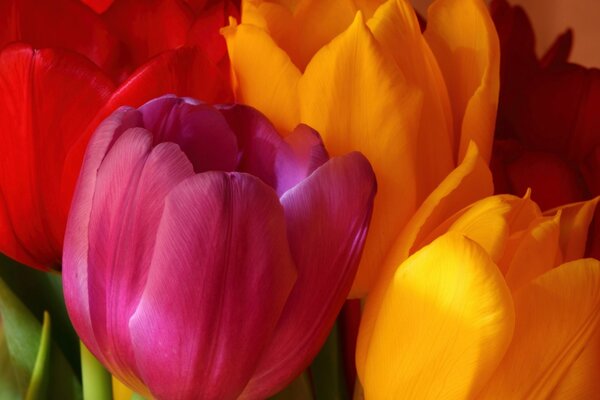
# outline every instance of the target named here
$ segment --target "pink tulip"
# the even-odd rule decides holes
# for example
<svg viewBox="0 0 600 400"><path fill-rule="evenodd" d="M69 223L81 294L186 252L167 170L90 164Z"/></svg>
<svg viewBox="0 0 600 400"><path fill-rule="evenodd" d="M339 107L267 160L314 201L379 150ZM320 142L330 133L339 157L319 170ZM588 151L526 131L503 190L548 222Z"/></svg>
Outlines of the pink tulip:
<svg viewBox="0 0 600 400"><path fill-rule="evenodd" d="M89 142L66 229L63 264L65 299L73 324L86 346L112 373L135 390L162 399L197 399L264 398L278 391L306 368L325 340L351 286L364 243L376 188L375 177L368 161L359 152L329 159L317 132L302 124L283 140L266 118L252 108L237 105L212 107L187 98L165 96L137 108L122 107L101 124Z"/></svg>

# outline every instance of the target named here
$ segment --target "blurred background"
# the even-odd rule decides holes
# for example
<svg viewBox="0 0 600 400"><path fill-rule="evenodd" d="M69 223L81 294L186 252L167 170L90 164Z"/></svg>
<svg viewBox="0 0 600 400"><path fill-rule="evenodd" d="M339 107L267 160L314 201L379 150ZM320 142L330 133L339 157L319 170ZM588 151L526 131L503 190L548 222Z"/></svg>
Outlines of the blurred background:
<svg viewBox="0 0 600 400"><path fill-rule="evenodd" d="M557 36L568 28L572 27L574 34L574 45L570 60L588 67L600 67L600 0L508 0L512 4L520 4L528 14L532 22L536 34L538 55L543 53ZM415 7L425 16L427 7L431 0L414 0Z"/></svg>

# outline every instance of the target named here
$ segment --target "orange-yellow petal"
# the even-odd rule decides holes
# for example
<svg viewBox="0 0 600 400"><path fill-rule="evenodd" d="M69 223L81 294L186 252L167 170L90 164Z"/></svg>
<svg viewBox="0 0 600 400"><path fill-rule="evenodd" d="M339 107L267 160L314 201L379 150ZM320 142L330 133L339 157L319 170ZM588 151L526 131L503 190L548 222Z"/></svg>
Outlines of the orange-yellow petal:
<svg viewBox="0 0 600 400"><path fill-rule="evenodd" d="M471 398L480 390L500 362L510 342L513 330L514 314L511 296L498 269L489 256L479 245L459 234L449 233L442 236L410 257L399 268L387 292L378 316L367 357L364 384L366 399L460 399Z"/></svg>
<svg viewBox="0 0 600 400"><path fill-rule="evenodd" d="M533 221L528 229L521 236L511 260L508 264L506 276L506 280L509 287L513 292L528 284L534 279L550 270L556 265L557 253L559 253L560 212L553 217L547 217L539 218Z"/></svg>
<svg viewBox="0 0 600 400"><path fill-rule="evenodd" d="M564 264L546 273L518 291L514 298L516 319L514 337L504 359L482 394L482 399L519 399L523 398L540 399L547 399L561 379L593 337L600 319L600 261L592 259L583 259Z"/></svg>
<svg viewBox="0 0 600 400"><path fill-rule="evenodd" d="M118 379L114 376L112 376L113 400L130 400L134 392L128 387Z"/></svg>
<svg viewBox="0 0 600 400"><path fill-rule="evenodd" d="M450 216L477 200L493 193L492 177L486 164L479 155L476 145L472 143L462 163L453 171L444 180L430 195L412 217L386 258L379 273L376 283L367 298L363 312L358 339L356 355L356 364L359 375L364 378L364 371L366 356L370 342L376 317L379 311L384 294L397 268L408 256L418 248L417 243L421 243L425 237Z"/></svg>
<svg viewBox="0 0 600 400"><path fill-rule="evenodd" d="M377 40L385 51L391 54L408 81L418 86L423 93L423 107L417 139L416 158L418 174L417 185L417 198L418 204L435 188L456 165L454 151L452 117L448 94L444 80L436 60L421 32L418 20L411 4L405 0L389 0L378 9L373 17L368 21L368 25Z"/></svg>
<svg viewBox="0 0 600 400"><path fill-rule="evenodd" d="M265 114L274 124L282 134L290 133L299 122L297 85L300 78L300 72L294 65L284 51L280 49L263 29L250 25L237 25L234 20L230 20L230 26L221 29L226 40L232 68L232 76L235 94L237 102L251 105Z"/></svg>
<svg viewBox="0 0 600 400"><path fill-rule="evenodd" d="M283 2L271 1L250 1L246 3L242 15L242 22L266 27L274 40L290 57L293 62L302 72L311 59L318 50L347 28L351 23L357 10L354 3L350 0L304 0L298 2L291 8Z"/></svg>
<svg viewBox="0 0 600 400"><path fill-rule="evenodd" d="M583 257L585 250L588 234L588 230L600 197L588 201L580 202L567 205L545 212L546 215L553 215L557 210L561 210L560 233L560 245L564 262L575 260Z"/></svg>
<svg viewBox="0 0 600 400"><path fill-rule="evenodd" d="M453 114L455 134L460 134L458 154L459 160L463 157L470 139L478 144L482 155L486 160L490 158L499 92L499 46L497 34L484 1L480 0L437 0L429 7L427 28L424 34L440 66L448 88Z"/></svg>
<svg viewBox="0 0 600 400"><path fill-rule="evenodd" d="M384 256L415 208L415 181L414 154L421 109L421 93L405 79L392 59L383 52L364 23L362 15L359 11L354 21L348 29L319 51L308 66L299 84L301 121L319 131L330 154L337 155L356 150L361 152L370 160L377 177L378 189L370 228L358 273L350 295L355 296L364 296L373 282Z"/></svg>

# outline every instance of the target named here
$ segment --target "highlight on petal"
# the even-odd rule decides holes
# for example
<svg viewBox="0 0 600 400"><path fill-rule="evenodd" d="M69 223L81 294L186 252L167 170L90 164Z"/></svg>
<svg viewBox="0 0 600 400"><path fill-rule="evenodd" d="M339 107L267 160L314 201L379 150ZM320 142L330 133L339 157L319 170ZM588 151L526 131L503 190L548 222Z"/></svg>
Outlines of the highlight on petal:
<svg viewBox="0 0 600 400"><path fill-rule="evenodd" d="M79 138L95 112L106 100L113 89L112 84L99 68L83 56L60 49L47 49L35 50L25 44L15 44L5 47L0 53L0 148L4 149L0 162L0 219L0 251L22 263L38 268L46 269L59 266L67 212L71 199L61 198L60 191L63 163L70 148Z"/></svg>
<svg viewBox="0 0 600 400"><path fill-rule="evenodd" d="M250 175L235 173L206 172L185 180L167 196L164 213L157 232L156 245L146 287L138 307L129 324L136 361L143 379L154 396L161 398L236 398L252 375L262 352L269 349L269 341L294 282L296 274L288 245L283 211L274 190ZM202 310L190 316L185 310ZM173 264L178 267L176 275L172 269Z"/></svg>
<svg viewBox="0 0 600 400"><path fill-rule="evenodd" d="M292 131L300 121L297 94L297 87L300 76L300 72L284 51L280 49L266 31L251 25L238 25L232 18L228 27L222 29L222 33L225 37L232 66L232 79L237 102L251 105L266 115L273 123L281 134L286 134Z"/></svg>
<svg viewBox="0 0 600 400"><path fill-rule="evenodd" d="M364 243L371 214L376 188L375 176L366 158L357 152L329 160L307 178L286 192L281 198L285 213L291 252L298 269L298 279L284 309L272 340L261 359L254 378L243 393L248 398L264 398L282 388L307 367L324 343L347 296L356 272Z"/></svg>
<svg viewBox="0 0 600 400"><path fill-rule="evenodd" d="M371 162L377 177L378 189L371 226L361 263L351 296L364 296L374 282L379 266L392 243L416 207L415 187L417 178L414 156L421 109L421 92L406 81L392 58L383 53L379 45L366 26L359 11L351 26L318 52L307 67L298 86L299 91L301 120L319 132L329 153L334 156L357 150L362 152Z"/></svg>
<svg viewBox="0 0 600 400"><path fill-rule="evenodd" d="M367 356L363 382L366 398L403 398L435 399L440 397L457 398L475 398L501 361L512 337L514 322L514 314L511 296L497 267L481 247L459 234L449 233L442 236L407 259L398 269L387 291L378 316Z"/></svg>
<svg viewBox="0 0 600 400"><path fill-rule="evenodd" d="M437 0L428 8L427 28L424 35L439 64L447 85L452 107L455 134L460 134L458 153L458 160L462 159L471 140L476 142L484 159L490 160L499 90L499 44L497 34L484 2L480 0Z"/></svg>
<svg viewBox="0 0 600 400"><path fill-rule="evenodd" d="M398 267L410 254L419 249L418 244L423 242L435 229L439 225L451 216L475 201L493 194L492 177L486 164L479 154L476 145L472 143L460 165L446 177L444 181L436 188L422 204L407 224L402 233L393 245L382 266L376 283L369 294L363 310L356 352L356 365L359 376L364 380L364 371L366 358L374 327L375 321L389 283Z"/></svg>
<svg viewBox="0 0 600 400"><path fill-rule="evenodd" d="M546 273L518 291L514 297L516 321L513 339L504 358L483 392L481 398L486 399L491 398L498 399L532 397L530 398L548 398L559 382L591 340L594 340L600 319L600 261L592 259L581 259L560 266Z"/></svg>
<svg viewBox="0 0 600 400"><path fill-rule="evenodd" d="M456 165L455 156L456 145L453 130L452 114L446 84L436 60L421 32L418 20L412 5L407 0L389 0L380 7L372 18L368 21L368 25L374 36L384 49L392 55L396 63L408 81L418 86L423 94L423 109L419 123L419 131L417 135L416 160L419 173L417 182L418 204L437 186Z"/></svg>

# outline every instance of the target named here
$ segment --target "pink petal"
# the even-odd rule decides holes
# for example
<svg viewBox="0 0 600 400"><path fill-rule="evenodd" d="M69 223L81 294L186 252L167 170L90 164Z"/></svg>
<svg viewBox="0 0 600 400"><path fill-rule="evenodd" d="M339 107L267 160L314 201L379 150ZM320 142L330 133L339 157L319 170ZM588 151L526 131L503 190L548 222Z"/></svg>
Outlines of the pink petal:
<svg viewBox="0 0 600 400"><path fill-rule="evenodd" d="M376 190L375 176L368 161L358 152L329 160L305 180L286 192L281 199L285 210L288 234L292 255L298 268L298 279L284 310L273 339L262 359L255 375L244 392L244 396L250 398L264 398L282 388L306 368L324 342L349 291L357 269L371 215L373 200Z"/></svg>
<svg viewBox="0 0 600 400"><path fill-rule="evenodd" d="M146 103L139 109L143 116L144 127L154 134L154 143L169 141L177 143L186 154L197 172L213 170L231 171L235 169L238 161L237 140L223 116L214 108L190 99L179 98L172 96L164 96Z"/></svg>
<svg viewBox="0 0 600 400"><path fill-rule="evenodd" d="M130 322L131 335L141 376L154 396L168 399L235 398L241 391L254 371L258 358L268 344L295 278L295 272L287 241L283 211L273 190L249 174L209 172L184 180L167 198L164 214L159 227L154 255L146 287L138 308Z"/></svg>

